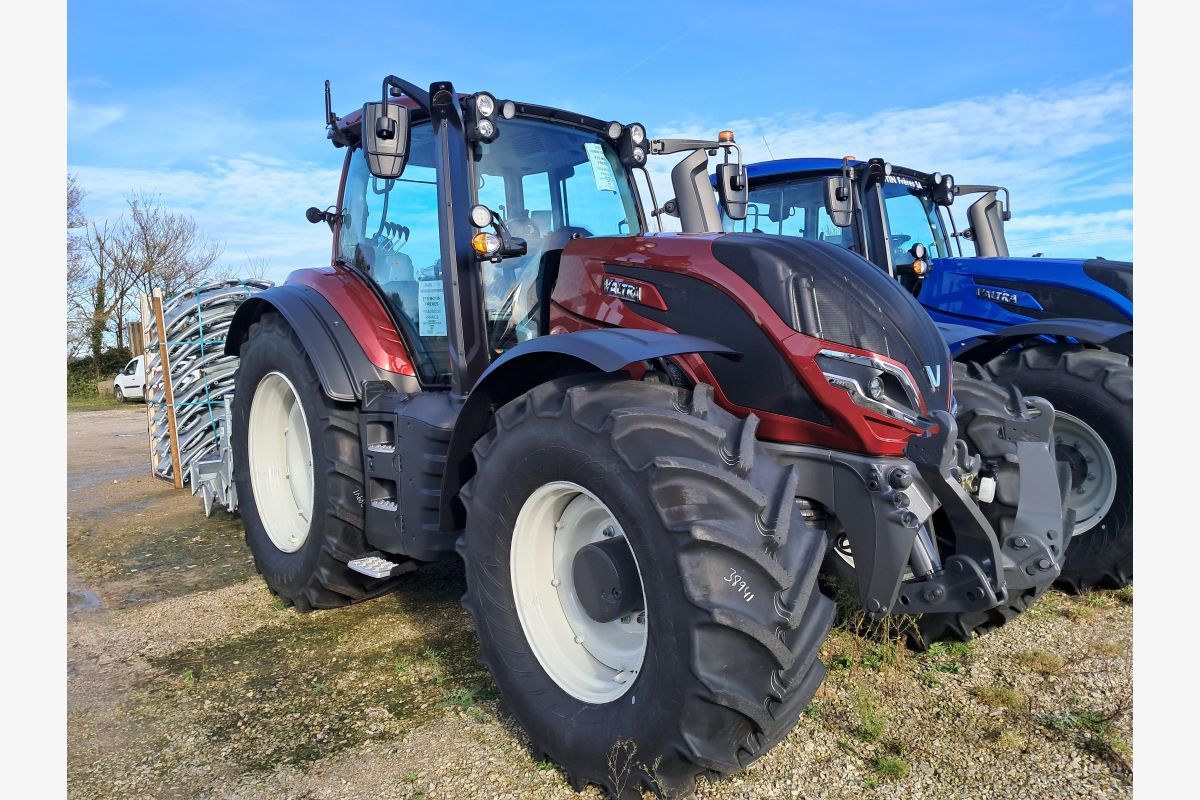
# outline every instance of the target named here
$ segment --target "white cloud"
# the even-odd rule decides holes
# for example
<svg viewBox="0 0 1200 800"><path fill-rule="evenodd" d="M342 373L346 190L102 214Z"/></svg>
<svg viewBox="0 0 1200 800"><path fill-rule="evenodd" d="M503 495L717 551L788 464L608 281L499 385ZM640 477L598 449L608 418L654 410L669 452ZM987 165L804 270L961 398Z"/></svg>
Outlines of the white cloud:
<svg viewBox="0 0 1200 800"><path fill-rule="evenodd" d="M301 162L287 163L272 157L244 154L234 158L211 160L206 166L194 169L154 169L71 166L86 190L85 213L93 220L115 219L126 210L125 197L134 192L153 195L168 209L194 217L203 234L225 246L221 264L237 269L246 267L247 259L269 260L268 279L281 280L293 269L328 264L331 244L328 227L308 224L303 211L312 204L323 208L335 202L340 168Z"/></svg>
<svg viewBox="0 0 1200 800"><path fill-rule="evenodd" d="M117 104L92 104L79 102L68 96L68 125L73 132L83 136L90 136L111 125L120 121L126 114L125 106Z"/></svg>
<svg viewBox="0 0 1200 800"><path fill-rule="evenodd" d="M1132 203L1132 83L1125 73L1062 88L1014 92L945 102L918 108L889 108L862 115L797 111L731 121L713 116L657 126L652 135L666 137L712 138L718 129L733 128L747 161L801 157L854 155L861 158L878 157L914 168L954 174L960 183L996 183L1011 188L1015 215L1010 227L1015 234L1028 228L1022 216L1035 212L1055 213L1065 220L1094 209L1071 209L1072 205L1127 199ZM1132 234L1131 213L1128 207L1111 220L1107 242L1117 242L1127 256ZM670 195L668 172L675 159L662 159L652 166L660 194Z"/></svg>

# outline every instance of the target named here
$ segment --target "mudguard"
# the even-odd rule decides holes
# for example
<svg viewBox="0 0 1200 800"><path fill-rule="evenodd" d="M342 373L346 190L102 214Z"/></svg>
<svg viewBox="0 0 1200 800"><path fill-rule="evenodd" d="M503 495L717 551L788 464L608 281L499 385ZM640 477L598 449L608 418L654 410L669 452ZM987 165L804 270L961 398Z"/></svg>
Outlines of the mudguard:
<svg viewBox="0 0 1200 800"><path fill-rule="evenodd" d="M495 410L535 386L558 377L593 372L613 373L631 364L673 355L707 352L738 359L740 354L723 345L698 337L675 333L613 328L581 331L538 337L519 344L494 361L481 377L465 400L457 418L449 448L442 488L442 530L455 530L462 527L454 500L474 469L470 453L474 444L489 428Z"/></svg>
<svg viewBox="0 0 1200 800"><path fill-rule="evenodd" d="M968 361L987 362L1006 351L1014 345L1032 338L1049 337L1056 339L1070 338L1085 344L1105 347L1116 352L1132 356L1132 327L1127 324L1079 318L1057 318L1024 323L993 331L976 330L965 326L939 326L947 340L948 346L955 361Z"/></svg>
<svg viewBox="0 0 1200 800"><path fill-rule="evenodd" d="M253 323L267 311L276 311L284 317L300 339L326 394L332 399L345 402L355 402L361 399L363 381L412 382L412 379L390 373L385 374L371 363L343 320L329 302L311 287L297 284L283 284L261 292L240 305L231 323L225 344L226 354L238 355ZM415 387L397 387L411 390Z"/></svg>

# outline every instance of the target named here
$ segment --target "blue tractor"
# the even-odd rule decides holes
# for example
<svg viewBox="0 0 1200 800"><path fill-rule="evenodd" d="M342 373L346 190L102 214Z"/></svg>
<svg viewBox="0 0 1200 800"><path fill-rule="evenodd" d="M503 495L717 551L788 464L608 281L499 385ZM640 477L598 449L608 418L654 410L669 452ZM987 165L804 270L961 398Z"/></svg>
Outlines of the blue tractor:
<svg viewBox="0 0 1200 800"><path fill-rule="evenodd" d="M1124 586L1132 580L1132 264L1120 261L1010 257L1002 225L1010 216L1007 190L999 186L957 185L951 176L896 167L881 160L806 158L748 164L748 212L744 220L724 219L725 230L783 235L834 242L867 258L910 289L940 328L955 359L970 371L1051 401L1057 412L1055 425L1057 458L1071 470L1068 504L1075 514L1074 533L1059 584L1071 590ZM967 226L960 231L949 209L956 196L980 195L967 210ZM976 254L963 256L963 239L972 244ZM1001 495L1015 488L998 486Z"/></svg>

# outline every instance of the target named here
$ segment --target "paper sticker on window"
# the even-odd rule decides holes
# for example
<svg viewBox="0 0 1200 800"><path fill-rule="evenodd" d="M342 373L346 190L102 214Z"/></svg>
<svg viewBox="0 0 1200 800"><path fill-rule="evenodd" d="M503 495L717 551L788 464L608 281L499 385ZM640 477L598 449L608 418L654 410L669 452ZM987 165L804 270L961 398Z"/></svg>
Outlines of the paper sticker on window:
<svg viewBox="0 0 1200 800"><path fill-rule="evenodd" d="M418 316L419 333L422 337L447 336L445 309L443 299L443 283L441 279L419 281Z"/></svg>
<svg viewBox="0 0 1200 800"><path fill-rule="evenodd" d="M596 188L601 191L617 192L616 181L611 167L605 155L602 144L591 142L583 145L589 160Z"/></svg>

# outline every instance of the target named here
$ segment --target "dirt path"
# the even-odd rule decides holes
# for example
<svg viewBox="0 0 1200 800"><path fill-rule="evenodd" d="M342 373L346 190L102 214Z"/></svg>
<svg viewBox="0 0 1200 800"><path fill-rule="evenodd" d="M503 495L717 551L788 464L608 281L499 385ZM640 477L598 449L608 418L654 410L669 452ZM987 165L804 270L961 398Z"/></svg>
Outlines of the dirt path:
<svg viewBox="0 0 1200 800"><path fill-rule="evenodd" d="M220 512L205 520L200 501L148 475L143 408L123 409L69 414L68 776L72 798L597 798L600 792L574 793L554 765L533 762L519 728L500 711L490 679L475 662L475 642L469 618L457 603L464 587L458 563L419 570L392 595L347 609L303 615L279 608L253 570L238 521ZM921 657L841 629L822 653L830 675L794 732L746 773L697 792L699 798L1130 797L1132 591L1072 598L1051 593L1020 620L969 646L942 648ZM653 753L634 756L652 764Z"/></svg>

